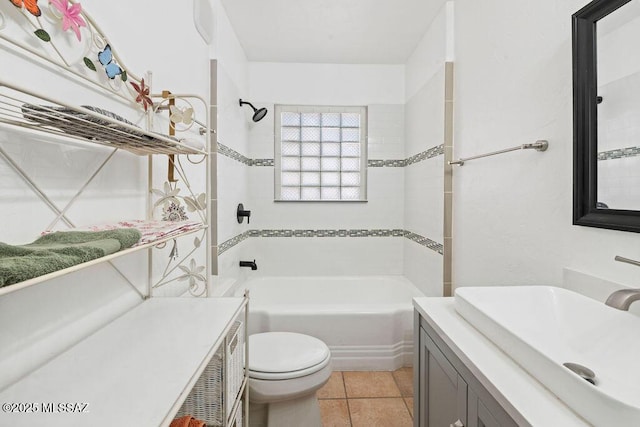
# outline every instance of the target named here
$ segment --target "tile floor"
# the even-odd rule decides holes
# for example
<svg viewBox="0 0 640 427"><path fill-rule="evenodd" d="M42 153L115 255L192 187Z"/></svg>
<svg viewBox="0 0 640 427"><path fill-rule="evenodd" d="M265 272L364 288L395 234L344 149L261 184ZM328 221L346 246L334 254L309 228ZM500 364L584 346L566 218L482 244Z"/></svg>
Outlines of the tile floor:
<svg viewBox="0 0 640 427"><path fill-rule="evenodd" d="M368 371L358 372L352 371L334 372L326 385L318 391L318 396L322 419L323 427L412 427L413 397L413 381L412 368L408 367L391 372Z"/></svg>

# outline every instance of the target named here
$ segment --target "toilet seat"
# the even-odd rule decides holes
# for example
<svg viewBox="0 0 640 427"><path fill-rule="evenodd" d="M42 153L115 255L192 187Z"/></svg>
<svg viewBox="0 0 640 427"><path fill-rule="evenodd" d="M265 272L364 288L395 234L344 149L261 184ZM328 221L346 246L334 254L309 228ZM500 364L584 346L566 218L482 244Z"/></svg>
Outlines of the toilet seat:
<svg viewBox="0 0 640 427"><path fill-rule="evenodd" d="M326 367L330 362L330 351L324 342L316 338L298 333L284 332L266 332L249 336L249 377L262 380L285 380L298 378L316 373Z"/></svg>

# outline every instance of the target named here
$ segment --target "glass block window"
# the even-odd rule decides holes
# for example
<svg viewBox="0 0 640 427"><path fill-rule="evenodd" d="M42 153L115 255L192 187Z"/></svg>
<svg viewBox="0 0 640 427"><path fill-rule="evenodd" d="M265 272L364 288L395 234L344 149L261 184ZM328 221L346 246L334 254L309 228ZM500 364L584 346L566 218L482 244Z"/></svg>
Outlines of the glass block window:
<svg viewBox="0 0 640 427"><path fill-rule="evenodd" d="M366 107L317 107L276 105L275 113L275 200L282 201L366 201L366 194L367 147L366 140L367 118Z"/></svg>

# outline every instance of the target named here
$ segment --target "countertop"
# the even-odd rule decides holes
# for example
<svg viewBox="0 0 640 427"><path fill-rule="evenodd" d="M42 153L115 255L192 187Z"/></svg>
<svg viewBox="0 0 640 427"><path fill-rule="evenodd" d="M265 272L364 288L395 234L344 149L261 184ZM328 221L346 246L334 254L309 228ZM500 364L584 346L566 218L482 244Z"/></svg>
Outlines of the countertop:
<svg viewBox="0 0 640 427"><path fill-rule="evenodd" d="M454 305L454 298L441 298L423 297L413 299L413 306L427 322L432 326L451 349L474 374L489 392L501 394L519 414L523 418L533 426L548 427L554 426L571 427L582 427L591 426L524 370L456 312Z"/></svg>
<svg viewBox="0 0 640 427"><path fill-rule="evenodd" d="M0 426L64 426L75 425L98 426L164 426L169 424L207 363L224 339L226 331L243 306L243 298L158 298L147 300L0 393L3 409L0 413Z"/></svg>

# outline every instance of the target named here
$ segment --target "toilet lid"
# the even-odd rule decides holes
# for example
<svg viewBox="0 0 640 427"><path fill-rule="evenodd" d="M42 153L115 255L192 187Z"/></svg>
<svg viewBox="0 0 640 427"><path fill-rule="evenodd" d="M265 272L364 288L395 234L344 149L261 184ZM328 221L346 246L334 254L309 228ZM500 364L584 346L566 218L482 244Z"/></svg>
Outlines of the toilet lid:
<svg viewBox="0 0 640 427"><path fill-rule="evenodd" d="M249 339L249 368L251 377L261 379L289 378L310 374L319 370L328 364L330 357L330 351L324 342L316 338L303 334L287 332L268 332L251 335Z"/></svg>

